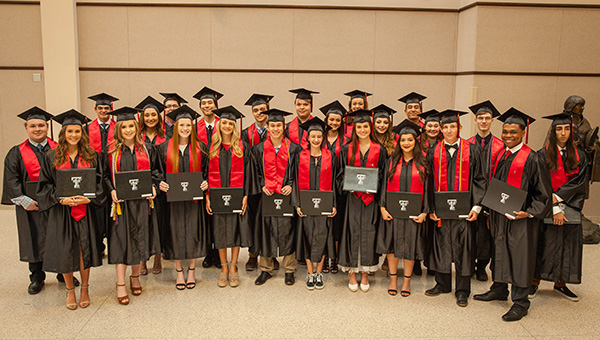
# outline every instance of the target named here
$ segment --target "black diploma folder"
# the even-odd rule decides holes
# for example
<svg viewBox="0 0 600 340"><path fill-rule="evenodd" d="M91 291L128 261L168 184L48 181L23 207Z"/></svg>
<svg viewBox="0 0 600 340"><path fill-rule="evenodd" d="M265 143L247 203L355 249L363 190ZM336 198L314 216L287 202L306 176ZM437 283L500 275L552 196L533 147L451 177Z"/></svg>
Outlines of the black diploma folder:
<svg viewBox="0 0 600 340"><path fill-rule="evenodd" d="M167 201L169 202L186 201L199 200L203 199L203 192L201 189L201 184L204 180L201 172L187 172L183 173L166 173L166 181L169 185L169 189L167 192Z"/></svg>
<svg viewBox="0 0 600 340"><path fill-rule="evenodd" d="M152 196L152 179L150 170L143 170L139 171L126 171L115 173L115 188L117 192L117 197L121 200L129 200L146 198Z"/></svg>
<svg viewBox="0 0 600 340"><path fill-rule="evenodd" d="M514 211L520 211L522 208L527 196L526 192L507 183L494 178L492 178L482 201L482 204L490 209L506 216L509 218L514 219Z"/></svg>
<svg viewBox="0 0 600 340"><path fill-rule="evenodd" d="M312 216L316 216L331 215L333 211L333 203L334 198L333 191L306 190L302 190L300 193L300 206L301 210L304 215Z"/></svg>
<svg viewBox="0 0 600 340"><path fill-rule="evenodd" d="M77 196L83 196L89 198L96 198L96 169L92 168L85 168L83 169L57 169L56 172L57 176L56 193L57 197L62 198Z"/></svg>
<svg viewBox="0 0 600 340"><path fill-rule="evenodd" d="M358 167L350 166L346 166L344 174L343 191L353 191L367 193L377 193L378 185L378 168Z"/></svg>

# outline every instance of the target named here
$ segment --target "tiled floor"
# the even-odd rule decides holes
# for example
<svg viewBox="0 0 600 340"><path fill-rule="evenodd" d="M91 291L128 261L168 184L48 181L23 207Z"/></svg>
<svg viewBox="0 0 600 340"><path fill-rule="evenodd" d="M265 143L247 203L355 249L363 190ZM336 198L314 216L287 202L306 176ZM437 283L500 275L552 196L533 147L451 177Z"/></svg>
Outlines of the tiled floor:
<svg viewBox="0 0 600 340"><path fill-rule="evenodd" d="M219 272L216 268L196 270L198 285L194 290L178 291L174 288L175 274L173 263L166 261L163 274L143 276L144 293L138 297L131 297L131 304L123 307L117 303L115 291L115 269L111 264L92 269L90 287L92 301L90 308L73 311L66 310L64 284L58 284L53 274L49 275L42 293L32 296L27 294L28 276L27 264L19 262L15 217L13 210L0 210L0 220L5 221L0 236L0 262L4 272L0 279L1 290L0 301L0 338L11 339L35 338L122 339L170 338L187 339L321 339L325 338L364 339L594 339L600 339L600 271L600 246L586 245L584 249L584 284L570 287L581 297L581 302L573 303L552 293L552 284L543 282L537 297L533 300L529 315L519 322L507 323L500 319L510 306L509 302L481 302L470 299L468 308L457 307L453 296L426 297L423 292L434 285L434 280L427 276L413 278L410 298L392 297L386 293L388 281L381 270L371 280L372 289L367 293L349 291L345 274L326 274L326 285L323 291L307 291L304 287L306 268L299 267L296 285L289 287L283 284L283 273L279 273L262 287L253 284L258 272L247 273L242 269L248 254L243 250L241 257L241 286L237 288L219 288L216 283ZM490 284L472 280L472 289L474 294L485 292Z"/></svg>

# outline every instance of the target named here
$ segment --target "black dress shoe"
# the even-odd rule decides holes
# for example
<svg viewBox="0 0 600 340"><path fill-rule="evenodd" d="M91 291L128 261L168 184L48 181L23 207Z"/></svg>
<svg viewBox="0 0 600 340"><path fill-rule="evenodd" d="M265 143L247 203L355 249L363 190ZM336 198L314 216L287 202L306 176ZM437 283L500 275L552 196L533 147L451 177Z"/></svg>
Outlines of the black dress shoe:
<svg viewBox="0 0 600 340"><path fill-rule="evenodd" d="M40 292L44 286L44 281L34 281L33 283L32 281L28 287L28 293L32 295L36 294Z"/></svg>
<svg viewBox="0 0 600 340"><path fill-rule="evenodd" d="M422 272L421 261L415 261L413 269L413 275L418 275L418 276L422 275Z"/></svg>
<svg viewBox="0 0 600 340"><path fill-rule="evenodd" d="M257 257L249 257L248 262L247 262L245 267L246 269L246 271L252 271L256 270L257 266Z"/></svg>
<svg viewBox="0 0 600 340"><path fill-rule="evenodd" d="M509 311L505 314L502 317L503 320L508 322L513 321L517 321L521 319L528 314L528 313L527 309L517 305L513 305Z"/></svg>
<svg viewBox="0 0 600 340"><path fill-rule="evenodd" d="M472 297L476 300L483 301L495 301L493 300L505 301L507 300L508 294L504 294L500 293L491 290L483 294L477 294Z"/></svg>
<svg viewBox="0 0 600 340"><path fill-rule="evenodd" d="M467 307L468 303L468 298L466 294L464 293L458 293L456 298L456 302L458 306L463 307Z"/></svg>
<svg viewBox="0 0 600 340"><path fill-rule="evenodd" d="M480 281L484 282L488 280L488 276L485 270L479 271L480 270L476 271L476 278L479 282Z"/></svg>
<svg viewBox="0 0 600 340"><path fill-rule="evenodd" d="M286 273L285 276L285 284L288 285L293 285L295 282L295 278L294 273Z"/></svg>
<svg viewBox="0 0 600 340"><path fill-rule="evenodd" d="M64 276L61 274L57 274L56 279L57 277L58 282L63 283L65 283ZM73 277L73 283L76 287L80 286L80 283L78 279L74 276Z"/></svg>
<svg viewBox="0 0 600 340"><path fill-rule="evenodd" d="M277 259L275 258L273 258L273 262L274 270L278 270L280 269L280 265Z"/></svg>
<svg viewBox="0 0 600 340"><path fill-rule="evenodd" d="M272 277L272 275L267 272L263 271L262 271L259 277L255 280L255 284L258 285L263 285L266 281Z"/></svg>
<svg viewBox="0 0 600 340"><path fill-rule="evenodd" d="M213 264L213 258L212 254L209 253L204 259L202 263L202 267L205 268L210 268Z"/></svg>
<svg viewBox="0 0 600 340"><path fill-rule="evenodd" d="M450 290L446 290L448 291L443 290L442 286L438 284L436 284L433 288L426 291L425 294L425 295L430 296L436 296L442 294L450 293L452 291Z"/></svg>

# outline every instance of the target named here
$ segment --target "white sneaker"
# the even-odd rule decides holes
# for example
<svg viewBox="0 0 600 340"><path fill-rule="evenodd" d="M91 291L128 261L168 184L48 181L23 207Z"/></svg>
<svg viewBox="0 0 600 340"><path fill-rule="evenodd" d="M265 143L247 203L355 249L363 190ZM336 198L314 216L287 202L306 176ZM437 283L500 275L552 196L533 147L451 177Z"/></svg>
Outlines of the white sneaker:
<svg viewBox="0 0 600 340"><path fill-rule="evenodd" d="M307 274L306 288L309 290L314 290L315 288L315 274Z"/></svg>

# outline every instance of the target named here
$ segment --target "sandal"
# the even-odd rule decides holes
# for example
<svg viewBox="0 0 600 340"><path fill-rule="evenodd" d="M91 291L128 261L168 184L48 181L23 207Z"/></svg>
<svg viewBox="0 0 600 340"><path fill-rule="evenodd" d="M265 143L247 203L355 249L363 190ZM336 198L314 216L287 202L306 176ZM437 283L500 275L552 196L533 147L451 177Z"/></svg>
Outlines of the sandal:
<svg viewBox="0 0 600 340"><path fill-rule="evenodd" d="M338 265L337 258L332 258L332 261L330 269L330 273L335 274L337 274L339 271Z"/></svg>
<svg viewBox="0 0 600 340"><path fill-rule="evenodd" d="M406 297L410 296L411 292L410 291L402 290L401 291L401 295L402 297ZM408 276L404 275L404 276L405 279L409 279L410 280L412 276L413 275Z"/></svg>
<svg viewBox="0 0 600 340"><path fill-rule="evenodd" d="M228 277L228 273L221 272L219 277L218 280L218 286L222 288L227 286L229 278ZM223 267L228 266L228 263L221 263L222 268Z"/></svg>
<svg viewBox="0 0 600 340"><path fill-rule="evenodd" d="M77 304L76 302L72 303L67 303L66 306L69 310L76 310L77 308ZM68 301L69 293L72 292L75 297L74 296L74 300L76 301L76 296L75 296L74 287L70 288L66 288L67 301Z"/></svg>
<svg viewBox="0 0 600 340"><path fill-rule="evenodd" d="M185 285L187 289L194 289L196 287L195 276L193 282L187 282L186 285ZM190 271L195 271L195 268L189 268L188 266L188 277Z"/></svg>
<svg viewBox="0 0 600 340"><path fill-rule="evenodd" d="M138 296L141 295L142 291L142 289L141 284L139 287L135 287L134 288L132 279L137 277L139 282L139 275L137 276L131 275L130 278L130 289L131 291L134 296Z"/></svg>
<svg viewBox="0 0 600 340"><path fill-rule="evenodd" d="M139 273L139 275L143 275L144 276L148 274L147 265L146 261L141 261Z"/></svg>
<svg viewBox="0 0 600 340"><path fill-rule="evenodd" d="M81 291L80 298L79 307L84 308L88 307L90 304L89 296L89 292L88 287L89 289L89 284L84 286L83 284L81 287ZM82 295L84 289L86 290L87 294L87 300L84 300L82 299L83 295L83 293Z"/></svg>
<svg viewBox="0 0 600 340"><path fill-rule="evenodd" d="M179 290L185 290L186 286L186 283L176 283L176 289ZM181 270L177 270L176 268L176 272L181 273L183 272L183 267Z"/></svg>
<svg viewBox="0 0 600 340"><path fill-rule="evenodd" d="M119 304L124 305L128 305L129 303L129 297L127 294L124 296L119 297L117 294L117 299L119 303ZM117 287L125 287L125 286L124 282L123 284L116 284Z"/></svg>
<svg viewBox="0 0 600 340"><path fill-rule="evenodd" d="M398 292L397 289L388 289L388 294L392 296L396 296ZM393 274L389 273L390 279L390 283L391 281L391 277L397 277L397 273ZM397 287L397 283L396 281L396 285Z"/></svg>
<svg viewBox="0 0 600 340"><path fill-rule="evenodd" d="M329 273L329 258L327 257L325 257L324 262L322 269L322 273Z"/></svg>
<svg viewBox="0 0 600 340"><path fill-rule="evenodd" d="M154 274L160 274L162 271L162 264L160 254L159 255L155 255L154 260L152 272Z"/></svg>
<svg viewBox="0 0 600 340"><path fill-rule="evenodd" d="M233 287L238 287L240 283L239 279L239 275L237 265L237 263L233 263L231 264L230 264L229 283L230 286ZM231 272L231 267L232 269L235 265L236 270L235 272Z"/></svg>

